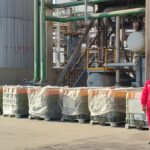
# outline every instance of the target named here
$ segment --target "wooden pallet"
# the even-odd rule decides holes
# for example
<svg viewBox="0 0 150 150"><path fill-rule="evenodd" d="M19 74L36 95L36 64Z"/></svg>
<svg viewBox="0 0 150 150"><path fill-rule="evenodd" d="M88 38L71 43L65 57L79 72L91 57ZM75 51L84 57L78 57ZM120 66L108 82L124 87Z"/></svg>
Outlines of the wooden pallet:
<svg viewBox="0 0 150 150"><path fill-rule="evenodd" d="M28 118L28 115L24 115L16 114L3 114L3 117L15 118L14 117L19 119L22 118Z"/></svg>
<svg viewBox="0 0 150 150"><path fill-rule="evenodd" d="M56 121L57 119L57 121L61 119L57 118L51 117L42 117L31 115L30 116L29 114L28 119L33 120L34 119L39 120L52 121Z"/></svg>
<svg viewBox="0 0 150 150"><path fill-rule="evenodd" d="M149 127L145 125L138 126L136 125L126 124L125 127L126 129L130 129L135 128L141 130L145 129L149 129Z"/></svg>
<svg viewBox="0 0 150 150"><path fill-rule="evenodd" d="M135 128L142 130L143 129L148 129L149 128L148 125L148 120L146 118L146 114L142 113L144 114L140 113L136 114L138 113L128 113L127 111L126 116L126 123L125 127L126 129Z"/></svg>
<svg viewBox="0 0 150 150"><path fill-rule="evenodd" d="M67 121L68 122L77 122L81 124L83 124L87 122L89 122L90 118L88 115L75 115L71 116L67 115L62 115L61 121L63 122Z"/></svg>
<svg viewBox="0 0 150 150"><path fill-rule="evenodd" d="M108 126L108 125L112 127L116 127L121 126L126 123L119 122L121 123L117 122L101 122L93 120L91 120L90 123L92 125L99 124L103 126Z"/></svg>
<svg viewBox="0 0 150 150"><path fill-rule="evenodd" d="M97 124L104 125L102 126L108 125L112 127L122 126L125 125L125 118L110 118L98 116L93 116L95 117L91 117L90 125L91 124L92 125Z"/></svg>

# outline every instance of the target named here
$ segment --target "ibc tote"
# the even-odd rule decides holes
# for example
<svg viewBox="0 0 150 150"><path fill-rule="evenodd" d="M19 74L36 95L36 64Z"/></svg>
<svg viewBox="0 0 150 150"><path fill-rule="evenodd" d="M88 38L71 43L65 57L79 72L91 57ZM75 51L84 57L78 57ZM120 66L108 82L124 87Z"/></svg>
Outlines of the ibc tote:
<svg viewBox="0 0 150 150"><path fill-rule="evenodd" d="M51 121L49 120L55 119L60 120L61 116L61 113L59 105L59 91L60 91L59 87L55 87L48 86L44 87L32 87L28 88L28 92L29 106L29 112L30 116L29 117L30 119L35 118L41 118L46 120L47 121Z"/></svg>
<svg viewBox="0 0 150 150"><path fill-rule="evenodd" d="M112 126L117 126L117 124L124 123L125 123L125 118L126 96L126 91L127 89L120 88L114 89L116 88L99 88L95 89L89 89L88 94L88 106L90 111L91 117L91 122L89 123L93 124L95 122L102 124L109 124Z"/></svg>
<svg viewBox="0 0 150 150"><path fill-rule="evenodd" d="M23 86L4 86L3 89L3 115L16 116L17 118L24 117L28 116L28 103L27 92L27 88Z"/></svg>
<svg viewBox="0 0 150 150"><path fill-rule="evenodd" d="M126 99L126 126L125 126L126 128L135 127L140 129L144 128L148 128L148 121L146 117L146 115L142 110L141 104L141 100L142 88L135 88L133 89L129 91L128 91Z"/></svg>
<svg viewBox="0 0 150 150"><path fill-rule="evenodd" d="M88 89L86 88L62 88L60 94L60 105L62 113L62 121L66 119L67 120L78 120L80 124L81 123L85 121L85 120L89 120L89 116L88 101Z"/></svg>

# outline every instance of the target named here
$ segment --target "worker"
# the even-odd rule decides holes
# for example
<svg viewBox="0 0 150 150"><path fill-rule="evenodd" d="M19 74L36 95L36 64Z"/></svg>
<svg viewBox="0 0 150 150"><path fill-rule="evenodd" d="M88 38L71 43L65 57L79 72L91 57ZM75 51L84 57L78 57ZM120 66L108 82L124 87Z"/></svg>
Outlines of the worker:
<svg viewBox="0 0 150 150"><path fill-rule="evenodd" d="M146 82L142 92L141 102L142 106L142 110L147 114L149 129L149 133L150 131L150 80L146 81ZM150 133L149 135L149 145L150 143Z"/></svg>

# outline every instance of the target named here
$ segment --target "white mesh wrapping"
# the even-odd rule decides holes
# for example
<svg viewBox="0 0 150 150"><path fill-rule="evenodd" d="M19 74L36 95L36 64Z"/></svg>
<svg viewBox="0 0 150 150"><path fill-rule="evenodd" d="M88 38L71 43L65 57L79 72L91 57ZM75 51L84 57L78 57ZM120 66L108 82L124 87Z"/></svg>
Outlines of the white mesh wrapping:
<svg viewBox="0 0 150 150"><path fill-rule="evenodd" d="M88 105L91 115L92 116L103 115L110 112L118 112L125 113L126 107L126 95L127 89L117 88L119 89L108 88L105 88L101 89L89 89L88 94Z"/></svg>
<svg viewBox="0 0 150 150"><path fill-rule="evenodd" d="M3 114L6 115L28 115L28 103L27 92L27 88L23 86L4 86L3 89Z"/></svg>
<svg viewBox="0 0 150 150"><path fill-rule="evenodd" d="M28 92L29 108L29 114L36 117L47 118L51 119L55 119L60 118L61 114L58 102L59 102L59 93L60 89L57 87L47 86L45 87L32 87L28 88Z"/></svg>
<svg viewBox="0 0 150 150"><path fill-rule="evenodd" d="M60 105L62 112L62 114L69 116L80 115L89 115L88 104L88 89L86 88L62 88L60 94Z"/></svg>

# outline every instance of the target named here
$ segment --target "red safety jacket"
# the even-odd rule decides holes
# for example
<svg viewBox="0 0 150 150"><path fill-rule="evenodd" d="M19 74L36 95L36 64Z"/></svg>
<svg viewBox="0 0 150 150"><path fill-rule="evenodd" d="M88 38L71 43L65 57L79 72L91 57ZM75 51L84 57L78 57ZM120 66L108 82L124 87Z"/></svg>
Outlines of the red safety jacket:
<svg viewBox="0 0 150 150"><path fill-rule="evenodd" d="M146 82L142 92L141 103L144 108L146 106L148 109L149 111L150 107L150 80L146 80L148 81Z"/></svg>

